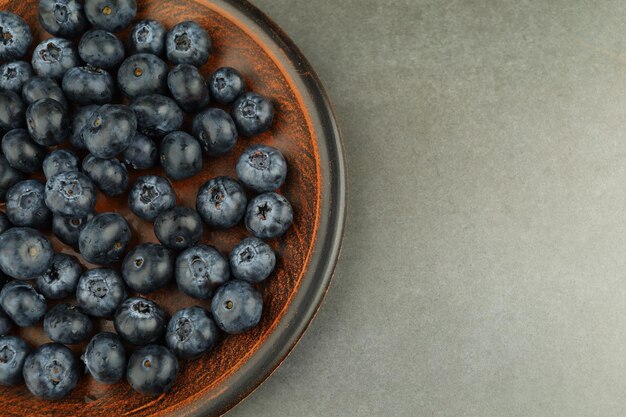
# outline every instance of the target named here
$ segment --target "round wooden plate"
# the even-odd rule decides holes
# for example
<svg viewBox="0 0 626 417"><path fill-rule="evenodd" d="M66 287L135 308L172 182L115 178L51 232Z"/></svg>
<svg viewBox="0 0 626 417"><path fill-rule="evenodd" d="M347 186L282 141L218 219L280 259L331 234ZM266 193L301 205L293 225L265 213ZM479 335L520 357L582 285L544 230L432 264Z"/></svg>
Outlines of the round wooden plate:
<svg viewBox="0 0 626 417"><path fill-rule="evenodd" d="M328 288L341 245L345 212L345 175L341 141L328 100L318 79L304 57L284 33L261 12L244 0L139 0L139 18L152 18L163 22L168 28L183 20L195 20L208 30L214 42L213 54L201 71L205 76L220 66L234 66L244 74L249 89L271 98L276 108L276 117L271 131L251 139L240 138L236 148L226 157L205 159L203 172L190 180L174 182L179 205L194 207L197 188L209 178L222 175L235 176L235 162L245 147L253 143L270 144L281 149L289 164L288 181L280 191L291 201L295 212L294 226L284 237L270 242L279 257L276 272L260 288L264 296L264 312L259 326L247 334L225 337L213 351L197 361L181 363L181 371L173 389L167 394L152 398L136 394L125 381L111 386L100 384L86 375L68 398L57 402L47 402L34 398L24 386L0 389L0 414L6 416L201 416L222 414L240 401L259 385L281 362L298 341L316 312ZM135 244L144 241L156 241L151 225L134 216L126 207L126 196L111 199L99 194L97 212L116 211L126 216L133 230ZM49 36L39 26L36 15L37 1L0 0L0 9L18 13L26 19L35 32L35 44ZM209 302L197 300L181 295L174 284L147 297L159 302L170 314L183 307L194 305L209 306ZM206 230L202 241L214 245L225 254L248 233L243 226L227 231ZM40 327L21 330L17 332L35 346L49 341ZM56 250L74 254L73 250L53 238ZM113 329L110 321L97 322L97 329ZM85 345L70 346L79 356ZM160 172L131 172L131 180L147 173Z"/></svg>

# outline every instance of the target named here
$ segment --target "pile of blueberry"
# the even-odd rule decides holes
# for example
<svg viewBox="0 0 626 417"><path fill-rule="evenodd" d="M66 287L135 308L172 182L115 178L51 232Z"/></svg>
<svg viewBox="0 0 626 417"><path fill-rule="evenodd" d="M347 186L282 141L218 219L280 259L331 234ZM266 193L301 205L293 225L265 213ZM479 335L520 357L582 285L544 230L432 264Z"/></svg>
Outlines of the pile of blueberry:
<svg viewBox="0 0 626 417"><path fill-rule="evenodd" d="M0 385L25 384L34 395L46 399L62 399L78 384L80 364L66 344L89 342L81 359L93 379L110 385L125 378L137 392L153 396L170 390L179 370L178 359L194 359L210 351L224 334L237 334L255 327L261 318L263 299L256 285L271 276L277 257L265 240L282 236L293 223L292 207L285 197L274 192L286 182L287 164L278 148L253 144L240 156L236 168L238 179L217 176L198 188L195 209L178 205L173 182L192 177L202 171L204 157L218 157L232 151L239 136L251 137L269 129L275 114L270 99L246 90L241 73L230 67L219 68L206 80L197 69L207 62L211 48L211 36L194 21L181 22L168 31L157 21L145 20L134 23L126 46L114 33L126 28L137 15L137 0L39 0L39 22L53 37L35 46L30 63L23 61L33 41L31 30L20 16L0 11L0 128L5 132L0 145L0 197L5 203L5 213L0 212L0 343ZM128 206L137 217L153 223L158 243L144 243L131 247L133 230L121 214L94 212L98 191L107 196L128 195ZM162 307L144 296L174 281L181 292L197 299L211 300L211 311L195 306L180 309L168 319ZM205 227L226 229L243 221L253 236L243 239L226 258L215 247L200 243ZM32 349L23 339L9 334L13 327L35 326L42 320L45 334L54 342ZM50 229L58 240L78 250L85 262L100 266L84 272L78 257L55 252L46 232ZM149 169L161 165L164 176L144 175L131 184L128 168L135 170ZM116 333L104 332L93 335L95 318L113 320ZM230 106L231 112L208 106L210 101ZM186 116L191 122L189 132L181 131ZM249 202L247 192L256 194Z"/></svg>

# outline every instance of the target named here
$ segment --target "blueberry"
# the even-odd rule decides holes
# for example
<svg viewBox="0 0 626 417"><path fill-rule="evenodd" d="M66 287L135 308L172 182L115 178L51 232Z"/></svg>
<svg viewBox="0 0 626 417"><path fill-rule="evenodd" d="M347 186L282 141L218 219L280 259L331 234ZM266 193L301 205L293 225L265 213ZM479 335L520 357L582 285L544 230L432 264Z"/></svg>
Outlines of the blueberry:
<svg viewBox="0 0 626 417"><path fill-rule="evenodd" d="M257 135L266 131L271 127L274 116L274 110L272 102L266 98L256 93L249 92L241 94L233 105L232 115L239 133L245 136L252 136Z"/></svg>
<svg viewBox="0 0 626 417"><path fill-rule="evenodd" d="M70 217L77 217L81 218L87 216L94 209L96 202L96 190L94 185L90 179L84 174L79 172L64 172L49 178L46 183L45 198L46 205L55 214Z"/></svg>
<svg viewBox="0 0 626 417"><path fill-rule="evenodd" d="M88 371L96 381L106 384L114 384L120 381L124 376L126 365L126 353L120 337L117 334L109 332L102 332L95 335L90 341L82 358Z"/></svg>
<svg viewBox="0 0 626 417"><path fill-rule="evenodd" d="M26 105L29 105L44 98L50 98L60 102L65 109L67 106L67 101L62 90L54 79L46 77L32 77L25 82L22 88L22 97Z"/></svg>
<svg viewBox="0 0 626 417"><path fill-rule="evenodd" d="M30 346L22 339L16 336L4 336L0 338L0 385L7 386L14 386L23 382L23 369L26 358L31 352Z"/></svg>
<svg viewBox="0 0 626 417"><path fill-rule="evenodd" d="M50 299L61 299L69 296L75 293L78 281L81 274L81 266L77 259L73 256L65 254L58 253L54 255L52 262L49 267L44 273L37 277L37 286L40 292L46 297Z"/></svg>
<svg viewBox="0 0 626 417"><path fill-rule="evenodd" d="M93 104L77 108L73 114L71 120L71 131L69 135L69 143L75 148L83 150L87 148L84 141L83 133L91 116L100 106L96 104Z"/></svg>
<svg viewBox="0 0 626 417"><path fill-rule="evenodd" d="M166 286L171 280L174 275L174 267L171 253L168 249L158 244L150 243L144 243L133 248L127 255L122 263L121 272L125 282L132 290L145 294L150 293Z"/></svg>
<svg viewBox="0 0 626 417"><path fill-rule="evenodd" d="M211 306L211 312L218 326L225 332L231 334L237 334L245 332L256 326L260 320L262 314L263 304L263 300L261 294L251 286L248 282L239 280L232 280L227 282L217 289L212 299Z"/></svg>
<svg viewBox="0 0 626 417"><path fill-rule="evenodd" d="M25 56L32 42L32 33L27 23L19 16L3 10L0 14L0 39L3 39L0 43L0 61L10 61L18 59Z"/></svg>
<svg viewBox="0 0 626 417"><path fill-rule="evenodd" d="M212 74L209 79L209 87L212 98L219 103L226 104L232 103L243 91L245 86L243 77L236 69L229 67L221 67Z"/></svg>
<svg viewBox="0 0 626 417"><path fill-rule="evenodd" d="M176 250L183 250L196 244L202 236L203 232L203 226L201 218L195 210L185 207L175 207L161 213L156 219L154 225L154 230L157 237L162 244L169 248Z"/></svg>
<svg viewBox="0 0 626 417"><path fill-rule="evenodd" d="M53 341L66 344L75 344L80 343L87 339L93 330L93 324L90 318L81 311L79 307L67 303L63 303L55 306L48 311L44 318L44 330L47 336Z"/></svg>
<svg viewBox="0 0 626 417"><path fill-rule="evenodd" d="M31 65L24 61L17 61L4 64L0 67L0 89L5 90L10 90L20 95L24 83L33 76L33 71Z"/></svg>
<svg viewBox="0 0 626 417"><path fill-rule="evenodd" d="M43 171L46 178L50 178L61 173L65 172L78 171L80 162L79 158L73 151L65 149L57 149L48 154L43 161Z"/></svg>
<svg viewBox="0 0 626 417"><path fill-rule="evenodd" d="M27 327L35 325L46 314L46 302L44 296L38 293L29 282L17 281L12 281L4 286L0 292L0 305L5 312L18 327Z"/></svg>
<svg viewBox="0 0 626 417"><path fill-rule="evenodd" d="M24 117L25 113L25 105L19 96L14 91L0 90L0 129L9 130L24 127L25 123Z"/></svg>
<svg viewBox="0 0 626 417"><path fill-rule="evenodd" d="M137 119L133 111L125 105L107 104L102 106L95 112L91 115L86 128L83 132L85 143L89 151L95 156L100 158L109 159L114 157L125 150L129 145L135 134L137 127Z"/></svg>
<svg viewBox="0 0 626 417"><path fill-rule="evenodd" d="M55 36L66 38L72 38L81 34L84 30L87 24L82 1L76 0L39 0L39 10L38 15L41 26L48 32Z"/></svg>
<svg viewBox="0 0 626 417"><path fill-rule="evenodd" d="M62 79L67 70L80 64L80 58L75 46L71 41L61 38L52 38L43 41L36 47L33 53L31 63L34 71L38 76L45 77L49 77L55 79Z"/></svg>
<svg viewBox="0 0 626 417"><path fill-rule="evenodd" d="M137 117L138 127L141 132L152 137L161 137L180 128L183 122L183 112L173 99L162 95L152 94L135 98L130 105Z"/></svg>
<svg viewBox="0 0 626 417"><path fill-rule="evenodd" d="M235 124L230 115L221 109L211 108L200 113L194 118L192 131L194 135L200 142L204 151L207 155L214 156L222 155L228 153L235 146L238 135Z"/></svg>
<svg viewBox="0 0 626 417"><path fill-rule="evenodd" d="M13 327L13 323L8 315L0 308L0 336L4 336L8 334L12 329Z"/></svg>
<svg viewBox="0 0 626 417"><path fill-rule="evenodd" d="M239 178L245 186L259 193L274 191L281 187L285 181L287 173L287 165L285 159L280 151L274 147L263 145L253 145L245 150L239 159L236 168L237 174Z"/></svg>
<svg viewBox="0 0 626 417"><path fill-rule="evenodd" d="M115 312L114 323L116 331L124 341L137 345L146 345L158 341L164 335L166 323L165 313L162 308L152 301L141 297L132 297L124 301Z"/></svg>
<svg viewBox="0 0 626 417"><path fill-rule="evenodd" d="M130 226L124 217L116 213L103 213L97 215L87 223L80 233L79 242L80 253L86 261L96 264L112 264L121 260L127 248L131 238Z"/></svg>
<svg viewBox="0 0 626 417"><path fill-rule="evenodd" d="M129 146L124 152L123 156L126 163L132 167L133 169L140 170L152 168L158 163L158 149L154 141L148 137L140 133L136 133Z"/></svg>
<svg viewBox="0 0 626 417"><path fill-rule="evenodd" d="M171 93L182 109L189 113L198 111L206 107L209 103L209 91L206 82L199 72L197 68L191 65L185 64L175 66L169 73L167 80L168 86Z"/></svg>
<svg viewBox="0 0 626 417"><path fill-rule="evenodd" d="M51 343L42 345L26 358L23 370L23 376L27 387L31 393L38 397L48 400L58 400L68 395L76 386L79 376L78 364L72 353L66 346L56 343Z"/></svg>
<svg viewBox="0 0 626 417"><path fill-rule="evenodd" d="M229 266L227 261L215 247L204 245L197 245L186 250L180 254L176 260L175 276L179 290L185 294L198 299L206 299L210 298L214 290L229 279L230 275Z"/></svg>
<svg viewBox="0 0 626 417"><path fill-rule="evenodd" d="M159 345L149 345L136 350L130 357L126 373L127 380L133 389L141 394L154 396L169 391L173 385L177 376L179 368L178 362L174 354L164 347Z"/></svg>
<svg viewBox="0 0 626 417"><path fill-rule="evenodd" d="M4 233L4 232L13 227L5 213L1 212L0 213L0 234ZM0 279L0 284L2 281L2 279Z"/></svg>
<svg viewBox="0 0 626 417"><path fill-rule="evenodd" d="M53 214L52 229L56 237L64 243L73 247L78 247L78 244L80 232L86 223L93 218L94 214L90 213L84 217L69 217Z"/></svg>
<svg viewBox="0 0 626 417"><path fill-rule="evenodd" d="M134 18L137 13L137 4L136 0L85 0L85 12L88 20L94 27L112 32L118 32L127 27Z"/></svg>
<svg viewBox="0 0 626 417"><path fill-rule="evenodd" d="M31 138L27 130L23 129L13 129L5 134L2 140L2 151L10 165L16 169L26 173L31 173L41 170L43 159L46 157L47 149L34 142Z"/></svg>
<svg viewBox="0 0 626 417"><path fill-rule="evenodd" d="M176 196L170 182L165 178L158 176L144 176L138 178L130 190L128 200L128 205L132 212L139 217L145 220L152 221L161 213L172 208L176 205Z"/></svg>
<svg viewBox="0 0 626 417"><path fill-rule="evenodd" d="M0 235L0 268L4 274L16 279L25 280L34 278L42 274L47 270L51 263L54 255L51 243L42 233L30 228L14 227Z"/></svg>
<svg viewBox="0 0 626 417"><path fill-rule="evenodd" d="M154 20L143 20L136 23L130 32L129 41L129 49L132 54L143 53L150 53L159 56L163 55L165 48L165 43L166 31L162 24Z"/></svg>
<svg viewBox="0 0 626 417"><path fill-rule="evenodd" d="M208 59L212 45L211 38L205 30L195 22L191 21L180 22L167 33L166 40L166 51L168 59L174 64L190 64L199 67L206 63Z"/></svg>
<svg viewBox="0 0 626 417"><path fill-rule="evenodd" d="M82 274L77 285L76 298L78 304L84 312L94 317L103 317L107 318L113 316L118 306L126 299L127 295L122 278L118 272L112 269L104 268L97 268L86 271Z"/></svg>
<svg viewBox="0 0 626 417"><path fill-rule="evenodd" d="M124 58L124 46L120 39L112 33L102 30L92 30L85 33L81 39L78 48L79 54L83 61L92 66L100 68L109 69L116 66L121 63Z"/></svg>
<svg viewBox="0 0 626 417"><path fill-rule="evenodd" d="M264 281L272 272L276 264L276 257L274 252L268 244L257 238L253 237L248 237L241 241L231 252L229 257L231 273L235 278L252 283L256 283Z"/></svg>
<svg viewBox="0 0 626 417"><path fill-rule="evenodd" d="M82 165L83 172L89 176L97 187L107 196L115 196L124 193L128 187L129 183L129 175L125 165L120 162L116 159L101 159L89 154L84 159Z"/></svg>
<svg viewBox="0 0 626 417"><path fill-rule="evenodd" d="M241 185L236 181L228 177L219 177L210 180L203 184L198 191L196 202L196 208L203 220L208 226L218 228L229 228L234 226L241 221L245 212L247 204L247 198Z"/></svg>
<svg viewBox="0 0 626 417"><path fill-rule="evenodd" d="M256 237L263 239L268 239L282 236L291 226L293 222L293 213L291 204L284 196L272 192L259 195L249 202L246 212L245 219L246 228L253 233Z"/></svg>
<svg viewBox="0 0 626 417"><path fill-rule="evenodd" d="M69 122L66 111L62 104L53 99L45 98L32 103L27 109L26 114L27 125L29 133L34 141L39 144L45 146L52 146L60 144L64 139L68 132Z"/></svg>
<svg viewBox="0 0 626 417"><path fill-rule="evenodd" d="M111 75L106 71L102 69L89 66L77 67L72 68L65 73L62 84L63 90L67 96L72 102L83 105L92 103L101 104L107 103L112 100L115 90L115 83Z"/></svg>
<svg viewBox="0 0 626 417"><path fill-rule="evenodd" d="M199 142L192 136L182 131L169 133L161 142L160 157L161 164L167 176L172 179L176 180L180 180L192 177L201 171L203 165L202 152Z"/></svg>
<svg viewBox="0 0 626 417"><path fill-rule="evenodd" d="M165 339L167 347L178 357L186 359L196 359L202 354L211 350L217 342L219 335L219 330L208 311L203 308L196 306L180 309L171 318L167 326Z"/></svg>
<svg viewBox="0 0 626 417"><path fill-rule="evenodd" d="M6 198L6 214L11 223L19 227L31 227L37 229L41 229L49 227L52 215L45 203L45 188L44 184L37 180L24 180L14 185L7 191Z"/></svg>
<svg viewBox="0 0 626 417"><path fill-rule="evenodd" d="M140 96L152 94L163 93L166 91L166 83L168 71L167 64L157 56L152 54L140 53L126 58L118 70L118 84L122 92L128 97L133 98Z"/></svg>
<svg viewBox="0 0 626 417"><path fill-rule="evenodd" d="M10 166L5 156L0 154L0 199L4 199L6 194L7 190L22 179L22 173Z"/></svg>

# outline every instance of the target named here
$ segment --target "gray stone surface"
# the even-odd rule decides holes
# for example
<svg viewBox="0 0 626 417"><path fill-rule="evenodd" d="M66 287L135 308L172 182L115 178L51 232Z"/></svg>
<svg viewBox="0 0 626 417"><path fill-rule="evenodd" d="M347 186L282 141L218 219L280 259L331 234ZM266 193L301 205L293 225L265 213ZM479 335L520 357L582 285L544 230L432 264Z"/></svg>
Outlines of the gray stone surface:
<svg viewBox="0 0 626 417"><path fill-rule="evenodd" d="M280 24L309 57L333 99L344 136L349 170L350 203L344 248L333 285L318 316L296 350L263 386L228 416L520 416L606 417L626 416L626 7L619 1L359 0L254 0L256 4Z"/></svg>

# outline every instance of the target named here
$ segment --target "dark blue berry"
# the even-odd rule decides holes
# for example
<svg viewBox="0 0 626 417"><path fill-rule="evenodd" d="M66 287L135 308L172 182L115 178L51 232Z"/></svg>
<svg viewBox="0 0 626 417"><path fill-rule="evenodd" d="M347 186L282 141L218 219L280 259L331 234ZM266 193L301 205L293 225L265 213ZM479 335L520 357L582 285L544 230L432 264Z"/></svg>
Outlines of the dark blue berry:
<svg viewBox="0 0 626 417"><path fill-rule="evenodd" d="M129 41L130 54L146 53L150 53L158 56L162 56L165 50L165 43L166 31L162 24L154 20L143 20L136 23L130 32Z"/></svg>
<svg viewBox="0 0 626 417"><path fill-rule="evenodd" d="M10 165L16 169L26 173L32 173L41 170L43 160L46 156L47 150L46 148L34 142L26 129L13 129L5 134L2 140L2 151Z"/></svg>
<svg viewBox="0 0 626 417"><path fill-rule="evenodd" d="M13 278L23 280L32 279L44 273L49 267L52 261L54 253L51 243L44 235L32 228L14 227L0 235L0 268L3 273Z"/></svg>
<svg viewBox="0 0 626 417"><path fill-rule="evenodd" d="M129 175L125 165L120 162L116 159L101 159L89 154L84 159L82 165L83 172L89 176L97 187L107 196L115 196L124 193L128 187L129 183Z"/></svg>
<svg viewBox="0 0 626 417"><path fill-rule="evenodd" d="M228 153L235 146L238 135L235 124L230 115L221 109L211 108L200 113L194 118L192 130L194 135L200 142L204 151L207 155L214 156L222 155Z"/></svg>
<svg viewBox="0 0 626 417"><path fill-rule="evenodd" d="M161 164L167 176L174 180L180 180L192 177L201 171L203 166L202 151L199 142L192 136L187 133L180 131L169 133L162 141L160 151L160 158Z"/></svg>
<svg viewBox="0 0 626 417"><path fill-rule="evenodd" d="M92 30L85 33L82 37L79 44L78 49L79 54L82 60L88 64L95 67L107 69L117 66L124 58L124 46L120 39L112 33L102 30Z"/></svg>
<svg viewBox="0 0 626 417"><path fill-rule="evenodd" d="M10 90L20 95L24 83L33 76L33 71L31 65L24 61L17 61L4 64L0 67L0 89L5 90Z"/></svg>
<svg viewBox="0 0 626 417"><path fill-rule="evenodd" d="M84 226L80 233L79 242L80 253L86 261L95 264L102 264L106 265L115 263L121 260L127 248L131 238L131 232L129 224L124 217L116 213L103 213L97 215Z"/></svg>
<svg viewBox="0 0 626 417"><path fill-rule="evenodd" d="M95 112L91 116L88 122L87 127L83 132L83 136L88 150L95 156L100 158L109 159L114 157L125 150L129 145L135 134L137 127L137 119L133 111L125 105L107 104L102 106Z"/></svg>
<svg viewBox="0 0 626 417"><path fill-rule="evenodd" d="M109 332L102 332L95 335L90 341L82 358L88 371L96 381L107 384L113 384L118 382L123 378L126 367L126 353L121 339L117 334Z"/></svg>
<svg viewBox="0 0 626 417"><path fill-rule="evenodd" d="M210 180L203 184L198 191L196 202L196 209L206 224L211 227L220 228L229 228L234 226L241 221L245 212L247 204L247 197L241 185L236 181L228 177L219 177Z"/></svg>
<svg viewBox="0 0 626 417"><path fill-rule="evenodd" d="M156 219L154 225L154 229L156 236L162 244L169 248L176 250L183 250L196 244L202 236L203 232L203 226L201 218L195 210L185 207L175 207L161 213Z"/></svg>
<svg viewBox="0 0 626 417"><path fill-rule="evenodd" d="M175 66L169 73L167 80L168 86L171 93L182 109L189 113L196 112L206 107L209 103L209 91L205 80L199 72L197 68L191 65L185 64Z"/></svg>
<svg viewBox="0 0 626 417"><path fill-rule="evenodd" d="M125 282L132 289L140 293L147 294L164 287L170 282L174 275L174 268L172 256L169 250L161 245L152 243L144 243L133 248L126 256L122 264L121 272Z"/></svg>
<svg viewBox="0 0 626 417"><path fill-rule="evenodd" d="M36 396L48 400L58 400L68 395L75 387L78 381L79 375L78 363L73 354L66 346L56 343L43 344L25 359L23 374L26 385L30 392Z"/></svg>
<svg viewBox="0 0 626 417"><path fill-rule="evenodd" d="M93 218L94 214L90 213L85 217L69 217L53 214L52 229L56 237L64 243L73 247L77 248L79 239L80 232L86 223Z"/></svg>
<svg viewBox="0 0 626 417"><path fill-rule="evenodd" d="M61 299L69 296L75 294L77 284L81 274L81 266L77 259L73 256L65 254L58 253L54 255L52 262L47 270L41 275L37 277L37 287L44 296L50 299Z"/></svg>
<svg viewBox="0 0 626 417"><path fill-rule="evenodd" d="M218 326L225 332L231 334L237 334L245 332L256 326L260 320L262 314L263 304L262 295L247 282L239 280L232 280L227 282L217 289L212 299L211 306L211 312Z"/></svg>
<svg viewBox="0 0 626 417"><path fill-rule="evenodd" d="M206 299L210 298L214 290L229 279L230 275L228 262L216 248L206 245L197 245L186 250L180 254L176 260L175 274L177 285L180 291L192 297L199 299Z"/></svg>
<svg viewBox="0 0 626 417"><path fill-rule="evenodd" d="M97 268L86 271L82 274L77 285L76 298L78 304L84 312L94 317L103 317L108 318L113 316L118 306L126 299L127 295L125 287L122 278L118 272L112 269L106 268Z"/></svg>
<svg viewBox="0 0 626 417"><path fill-rule="evenodd" d="M13 327L13 323L8 315L0 308L0 336L4 336L8 334L12 329Z"/></svg>
<svg viewBox="0 0 626 417"><path fill-rule="evenodd" d="M82 1L76 0L39 0L39 8L38 15L41 26L48 32L55 36L66 38L72 38L81 34L84 30L87 24Z"/></svg>
<svg viewBox="0 0 626 417"><path fill-rule="evenodd" d="M22 173L14 168L10 166L5 156L0 154L0 200L4 200L7 190L22 179Z"/></svg>
<svg viewBox="0 0 626 417"><path fill-rule="evenodd" d="M162 338L165 332L166 322L165 313L162 308L152 301L141 297L132 297L124 301L115 312L114 323L116 331L124 341L137 345L146 345L157 341Z"/></svg>
<svg viewBox="0 0 626 417"><path fill-rule="evenodd" d="M293 222L293 213L291 204L284 196L272 192L259 195L249 202L246 212L245 219L246 228L253 233L256 237L263 239L268 239L282 236L291 226Z"/></svg>
<svg viewBox="0 0 626 417"><path fill-rule="evenodd" d="M93 330L93 324L90 318L81 311L79 307L66 303L62 303L51 308L46 314L44 318L44 330L46 334L52 341L67 344L75 344L80 343L87 339Z"/></svg>
<svg viewBox="0 0 626 417"><path fill-rule="evenodd" d="M232 103L243 91L245 86L243 77L236 69L229 67L223 67L216 70L209 78L209 87L212 98L219 103L226 104Z"/></svg>
<svg viewBox="0 0 626 417"><path fill-rule="evenodd" d="M158 149L154 141L148 137L140 133L137 133L132 140L128 148L124 151L123 155L125 162L133 168L133 169L140 170L152 168L158 163Z"/></svg>
<svg viewBox="0 0 626 417"><path fill-rule="evenodd" d="M4 286L0 292L0 305L5 312L18 327L27 327L35 325L46 314L46 302L44 296L38 293L29 282L17 281L12 281Z"/></svg>
<svg viewBox="0 0 626 417"><path fill-rule="evenodd" d="M128 97L133 98L145 95L166 93L168 68L165 62L155 55L151 54L140 53L126 58L118 70L118 84L122 92Z"/></svg>
<svg viewBox="0 0 626 417"><path fill-rule="evenodd" d="M92 103L101 104L110 102L113 97L115 90L115 84L111 75L106 71L102 69L90 66L85 66L81 67L74 67L67 71L63 77L62 88L68 99L75 103L83 105Z"/></svg>
<svg viewBox="0 0 626 417"><path fill-rule="evenodd" d="M45 202L49 209L55 214L70 217L76 217L81 218L86 216L93 211L96 203L96 189L94 184L85 174L78 172L63 172L48 179L46 183L45 196Z"/></svg>
<svg viewBox="0 0 626 417"><path fill-rule="evenodd" d="M233 106L232 114L239 133L245 136L252 136L257 135L266 131L271 127L274 115L274 111L272 102L266 98L256 93L249 92L241 94L235 102Z"/></svg>
<svg viewBox="0 0 626 417"><path fill-rule="evenodd" d="M79 158L73 151L65 149L57 149L48 154L43 161L43 171L46 178L49 178L64 172L78 171L80 162Z"/></svg>
<svg viewBox="0 0 626 417"><path fill-rule="evenodd" d="M43 146L52 146L60 144L68 134L69 122L66 111L62 104L53 99L45 98L32 103L27 109L26 114L27 125L29 133L34 141Z"/></svg>
<svg viewBox="0 0 626 417"><path fill-rule="evenodd" d="M4 233L4 232L13 227L5 213L1 212L0 213L0 234ZM0 277L0 285L2 282L2 277Z"/></svg>
<svg viewBox="0 0 626 417"><path fill-rule="evenodd" d="M142 394L153 396L169 391L173 385L177 376L179 367L178 362L174 354L164 347L159 345L149 345L136 350L130 357L127 369L126 376L129 383L134 390Z"/></svg>
<svg viewBox="0 0 626 417"><path fill-rule="evenodd" d="M33 53L31 64L35 73L41 77L49 77L55 79L62 79L66 71L80 64L80 58L75 46L71 41L61 38L52 38L43 41L36 47Z"/></svg>
<svg viewBox="0 0 626 417"><path fill-rule="evenodd" d="M169 31L166 38L166 51L168 59L174 64L187 64L199 67L203 65L208 59L212 44L209 34L199 25L195 22L191 21L186 21L178 24Z"/></svg>
<svg viewBox="0 0 626 417"><path fill-rule="evenodd" d="M274 147L263 145L253 145L245 150L239 159L236 168L237 174L239 178L245 186L259 193L274 191L281 187L285 181L287 173L287 165L285 159L280 151Z"/></svg>
<svg viewBox="0 0 626 417"><path fill-rule="evenodd" d="M137 117L138 129L143 133L152 137L161 137L180 128L183 122L183 112L173 99L162 95L154 94L143 96L135 98L130 105Z"/></svg>
<svg viewBox="0 0 626 417"><path fill-rule="evenodd" d="M219 329L211 317L208 311L203 308L196 306L180 309L172 317L167 326L165 339L167 347L177 356L184 359L196 359L202 354L211 350L217 342L219 337Z"/></svg>
<svg viewBox="0 0 626 417"><path fill-rule="evenodd" d="M37 180L24 180L16 184L7 191L6 198L6 215L13 225L20 227L31 227L37 229L42 229L48 227L52 218L52 214L45 203L45 188L44 184Z"/></svg>
<svg viewBox="0 0 626 417"><path fill-rule="evenodd" d="M30 346L22 339L16 336L4 336L0 338L0 385L7 386L14 386L23 382L23 369L26 358L31 352Z"/></svg>
<svg viewBox="0 0 626 417"><path fill-rule="evenodd" d="M32 33L27 23L19 16L3 10L0 14L0 61L11 61L21 58L25 56L32 42Z"/></svg>
<svg viewBox="0 0 626 417"><path fill-rule="evenodd" d="M25 116L26 108L24 103L16 92L5 90L0 90L0 128L8 131L9 130L24 127L25 123L24 116Z"/></svg>
<svg viewBox="0 0 626 417"><path fill-rule="evenodd" d="M94 27L112 32L118 32L127 27L134 18L137 13L137 4L136 0L85 0L85 10L86 16L89 21Z"/></svg>
<svg viewBox="0 0 626 417"><path fill-rule="evenodd" d="M235 278L252 283L256 283L261 282L268 278L274 269L276 262L276 255L270 246L260 239L253 237L248 237L235 246L231 252L229 257L231 273Z"/></svg>
<svg viewBox="0 0 626 417"><path fill-rule="evenodd" d="M71 122L71 131L69 135L69 143L75 148L83 150L86 148L83 135L84 130L87 126L89 120L91 116L100 106L96 104L93 104L77 108L72 115Z"/></svg>
<svg viewBox="0 0 626 417"><path fill-rule="evenodd" d="M172 208L176 205L176 196L170 183L166 178L158 176L142 176L137 179L130 190L128 200L128 205L132 212L139 217L145 220L152 221L161 213Z"/></svg>
<svg viewBox="0 0 626 417"><path fill-rule="evenodd" d="M55 80L48 77L32 77L25 82L22 88L22 97L26 105L29 105L44 98L51 98L61 103L64 108L67 108L67 101L62 90Z"/></svg>

